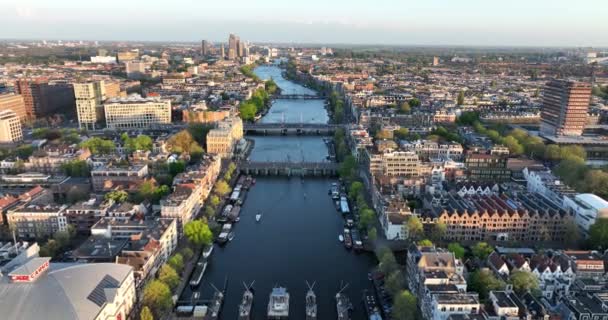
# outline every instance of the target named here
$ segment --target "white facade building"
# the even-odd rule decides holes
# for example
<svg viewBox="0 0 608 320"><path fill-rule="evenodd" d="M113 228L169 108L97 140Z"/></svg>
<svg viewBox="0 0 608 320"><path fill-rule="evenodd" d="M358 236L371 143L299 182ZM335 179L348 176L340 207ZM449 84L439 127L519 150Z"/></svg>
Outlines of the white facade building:
<svg viewBox="0 0 608 320"><path fill-rule="evenodd" d="M169 100L162 100L159 98L143 98L138 95L132 95L127 98L114 99L107 101L104 106L106 123L107 127L111 129L122 129L145 128L155 125L171 123L171 105Z"/></svg>

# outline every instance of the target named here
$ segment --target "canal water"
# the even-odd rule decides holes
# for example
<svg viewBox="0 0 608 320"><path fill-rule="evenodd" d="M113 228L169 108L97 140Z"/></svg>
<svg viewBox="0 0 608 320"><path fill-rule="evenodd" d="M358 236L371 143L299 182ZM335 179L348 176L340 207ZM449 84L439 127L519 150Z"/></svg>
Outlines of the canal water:
<svg viewBox="0 0 608 320"><path fill-rule="evenodd" d="M242 208L240 221L234 226L235 238L222 247L216 245L203 280L197 290L201 292L201 298L206 299L211 297L213 290L210 284L221 287L228 276L227 294L220 319L238 320L238 308L244 288L243 282L249 283L254 281L255 294L252 319L266 319L266 315L270 292L274 286L285 286L290 294L290 319L295 320L305 319L305 306L306 282L315 282L319 319L336 319L335 296L342 282L350 284L346 290L354 306L353 319L366 319L362 301L362 290L371 287L366 275L375 263L374 255L367 253L356 253L345 248L337 239L344 227L344 222L328 193L331 184L336 179L318 178L257 177L257 182L250 190ZM250 156L251 161L324 161L329 153L322 137L306 136L267 136L254 138L255 146ZM256 74L264 79L272 76L284 92L305 92L304 87L283 79L278 68L265 66L256 68ZM286 113L300 108L297 100L284 101ZM189 287L181 299L192 296ZM260 222L254 221L257 213L263 214ZM321 111L324 105L320 100Z"/></svg>

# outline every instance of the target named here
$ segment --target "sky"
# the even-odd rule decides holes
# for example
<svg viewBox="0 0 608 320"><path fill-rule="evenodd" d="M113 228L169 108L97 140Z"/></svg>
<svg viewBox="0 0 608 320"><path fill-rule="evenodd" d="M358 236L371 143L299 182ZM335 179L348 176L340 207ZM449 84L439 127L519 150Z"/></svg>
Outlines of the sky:
<svg viewBox="0 0 608 320"><path fill-rule="evenodd" d="M153 41L226 41L229 33L238 34L242 39L254 42L410 45L534 46L585 46L608 47L608 0L357 0L131 0L0 0L0 39L128 40Z"/></svg>

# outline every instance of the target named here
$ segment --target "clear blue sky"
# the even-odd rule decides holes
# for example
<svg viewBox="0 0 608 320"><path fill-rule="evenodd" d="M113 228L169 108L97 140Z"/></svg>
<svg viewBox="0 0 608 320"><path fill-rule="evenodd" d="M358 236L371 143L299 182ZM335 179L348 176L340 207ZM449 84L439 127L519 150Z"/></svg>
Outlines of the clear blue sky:
<svg viewBox="0 0 608 320"><path fill-rule="evenodd" d="M197 41L203 39L226 41L228 33L233 32L250 41L413 45L490 45L559 46L608 46L608 0L362 0L102 0L0 0L0 38L111 40L150 40Z"/></svg>

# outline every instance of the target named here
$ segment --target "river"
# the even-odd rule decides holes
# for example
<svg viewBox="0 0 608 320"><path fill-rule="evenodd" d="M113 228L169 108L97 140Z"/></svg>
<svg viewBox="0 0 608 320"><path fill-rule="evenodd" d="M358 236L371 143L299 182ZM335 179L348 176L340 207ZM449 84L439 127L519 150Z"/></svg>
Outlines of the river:
<svg viewBox="0 0 608 320"><path fill-rule="evenodd" d="M317 296L319 319L336 319L335 296L342 281L350 285L346 290L354 306L353 319L365 319L362 301L362 290L371 287L366 275L375 262L373 255L368 253L356 253L346 249L337 239L344 227L342 217L336 210L328 191L335 179L325 178L309 178L257 177L257 183L252 187L242 208L240 221L235 226L235 238L223 247L216 246L199 290L202 298L211 298L212 291L210 283L220 287L228 276L227 293L221 319L237 320L238 307L243 291L243 282L255 282L255 291L253 319L266 319L269 293L274 285L285 286L290 294L290 320L305 319L305 306L306 282L316 282L315 289ZM329 153L322 137L302 136L268 136L264 137L254 137L255 147L249 158L258 161L324 161ZM273 78L284 92L308 93L308 89L283 78L278 67L263 66L256 69L256 74L264 79ZM270 112L261 121L272 121L272 110L280 104L280 108L291 115L301 112L300 100L287 100L273 104ZM314 110L316 121L328 121L322 100L307 100ZM259 224L254 217L260 211L263 215ZM189 297L191 293L188 288L183 296ZM320 117L322 111L325 118Z"/></svg>

